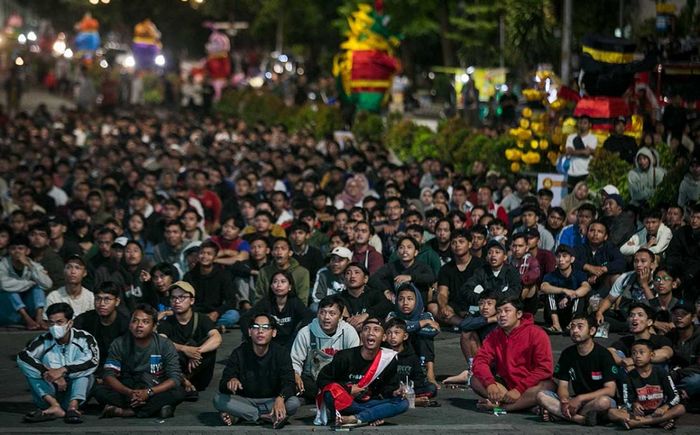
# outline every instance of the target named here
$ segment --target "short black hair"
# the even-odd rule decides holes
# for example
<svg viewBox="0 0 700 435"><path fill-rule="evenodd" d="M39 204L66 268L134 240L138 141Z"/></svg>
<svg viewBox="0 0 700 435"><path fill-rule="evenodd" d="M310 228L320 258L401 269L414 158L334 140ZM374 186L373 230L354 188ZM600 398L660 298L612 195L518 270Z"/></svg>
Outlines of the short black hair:
<svg viewBox="0 0 700 435"><path fill-rule="evenodd" d="M648 339L638 339L634 341L630 347L630 349L633 347L638 345L645 346L650 350L653 351L655 350L655 347L653 343Z"/></svg>
<svg viewBox="0 0 700 435"><path fill-rule="evenodd" d="M157 310L150 305L151 304L143 303L138 303L132 312L132 318L134 317L133 316L136 311L140 311L148 315L152 320L155 326L156 323L157 325L157 318L158 314Z"/></svg>
<svg viewBox="0 0 700 435"><path fill-rule="evenodd" d="M199 247L200 252L202 249L209 248L213 249L215 251L215 255L217 255L220 249L220 247L215 241L211 239L206 239L208 240L203 241Z"/></svg>
<svg viewBox="0 0 700 435"><path fill-rule="evenodd" d="M470 230L464 228L460 228L455 230L450 233L450 240L454 240L454 239L462 237L466 239L467 241L471 242L472 240L472 234Z"/></svg>
<svg viewBox="0 0 700 435"><path fill-rule="evenodd" d="M47 308L46 313L47 318L55 314L63 313L67 320L71 320L74 315L74 311L72 307L67 303L63 302L59 302L51 305Z"/></svg>
<svg viewBox="0 0 700 435"><path fill-rule="evenodd" d="M98 286L96 288L94 292L96 294L101 293L105 293L119 298L121 293L120 289L115 282L111 281L104 281Z"/></svg>
<svg viewBox="0 0 700 435"><path fill-rule="evenodd" d="M406 322L402 319L397 317L394 317L387 321L385 325L385 330L388 330L393 327L398 328L406 332L407 332L407 326Z"/></svg>
<svg viewBox="0 0 700 435"><path fill-rule="evenodd" d="M554 196L552 190L545 188L543 188L539 190L538 189L537 196L543 196L547 197L551 199Z"/></svg>
<svg viewBox="0 0 700 435"><path fill-rule="evenodd" d="M525 239L525 240L527 244L527 237L526 233L521 231L521 232L516 233L511 236L511 241L510 239L511 245L517 239Z"/></svg>
<svg viewBox="0 0 700 435"><path fill-rule="evenodd" d="M597 322L595 318L587 314L583 313L579 313L579 314L574 315L571 320L571 321L578 320L585 320L590 328L597 328L598 326Z"/></svg>
<svg viewBox="0 0 700 435"><path fill-rule="evenodd" d="M517 297L505 297L507 298L500 299L497 303L496 307L498 308L507 304L510 304L519 311L523 311L524 309L524 305L521 299Z"/></svg>
<svg viewBox="0 0 700 435"><path fill-rule="evenodd" d="M647 218L654 219L662 220L663 214L661 209L657 208L648 208L650 209L645 209L642 213L642 221Z"/></svg>
<svg viewBox="0 0 700 435"><path fill-rule="evenodd" d="M323 308L332 306L337 305L342 313L344 311L345 305L344 300L337 295L330 295L321 299L318 305L318 309L319 311Z"/></svg>
<svg viewBox="0 0 700 435"><path fill-rule="evenodd" d="M290 234L298 230L300 230L308 234L310 233L310 229L308 224L299 220L293 222L290 226L287 231Z"/></svg>
<svg viewBox="0 0 700 435"><path fill-rule="evenodd" d="M410 236L406 235L405 235L398 239L396 246L398 250L398 246L403 242L407 240L411 243L412 243L416 250L420 251L421 246L420 245L416 239Z"/></svg>
<svg viewBox="0 0 700 435"><path fill-rule="evenodd" d="M266 312L262 311L259 311L254 313L253 314L250 318L250 323L248 326L249 330L250 329L254 323L255 319L258 317L264 317L268 319L268 321L272 328L276 330L278 327L277 323L274 317L270 314Z"/></svg>
<svg viewBox="0 0 700 435"><path fill-rule="evenodd" d="M640 302L633 302L629 307L628 312L628 316L631 314L632 310L638 308L643 310L649 319L654 320L655 316L655 312L653 308L650 306Z"/></svg>
<svg viewBox="0 0 700 435"><path fill-rule="evenodd" d="M588 202L584 202L577 208L577 212L582 211L590 211L595 219L597 213L597 209L593 204Z"/></svg>

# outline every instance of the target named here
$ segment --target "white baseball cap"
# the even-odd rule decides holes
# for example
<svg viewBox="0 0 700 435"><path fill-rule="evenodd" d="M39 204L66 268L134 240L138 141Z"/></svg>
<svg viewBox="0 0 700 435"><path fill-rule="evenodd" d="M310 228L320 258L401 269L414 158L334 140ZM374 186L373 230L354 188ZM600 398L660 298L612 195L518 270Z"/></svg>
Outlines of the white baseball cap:
<svg viewBox="0 0 700 435"><path fill-rule="evenodd" d="M352 260L353 255L352 251L345 247L340 246L335 248L331 251L331 255L335 255L345 259Z"/></svg>

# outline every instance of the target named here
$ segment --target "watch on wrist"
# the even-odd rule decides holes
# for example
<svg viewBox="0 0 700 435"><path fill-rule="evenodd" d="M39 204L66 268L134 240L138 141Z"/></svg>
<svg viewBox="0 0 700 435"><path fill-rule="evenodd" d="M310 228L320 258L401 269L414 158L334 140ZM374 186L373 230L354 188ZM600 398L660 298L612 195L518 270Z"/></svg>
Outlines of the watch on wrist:
<svg viewBox="0 0 700 435"><path fill-rule="evenodd" d="M150 386L147 390L147 393L148 397L152 397L154 394L154 392L152 388Z"/></svg>

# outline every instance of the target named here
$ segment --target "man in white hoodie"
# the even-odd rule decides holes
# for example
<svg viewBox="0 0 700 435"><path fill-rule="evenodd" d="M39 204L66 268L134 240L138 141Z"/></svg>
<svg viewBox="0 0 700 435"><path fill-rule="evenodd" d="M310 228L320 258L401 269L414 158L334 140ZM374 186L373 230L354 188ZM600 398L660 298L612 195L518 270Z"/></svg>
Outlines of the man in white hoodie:
<svg viewBox="0 0 700 435"><path fill-rule="evenodd" d="M628 176L628 183L630 195L632 205L639 206L646 204L650 198L654 195L656 188L660 185L664 178L666 173L664 169L660 167L660 163L658 160L658 155L652 150L646 147L642 147L636 154L635 161L635 168L629 171Z"/></svg>
<svg viewBox="0 0 700 435"><path fill-rule="evenodd" d="M293 343L291 354L292 365L294 370L296 387L301 397L312 403L318 392L316 381L318 374L323 367L332 361L333 357L338 351L358 346L360 345L359 337L354 327L341 319L345 306L342 300L336 294L324 298L320 301L317 316L311 323L300 330Z"/></svg>
<svg viewBox="0 0 700 435"><path fill-rule="evenodd" d="M658 209L651 209L643 212L643 219L644 227L630 238L627 242L620 247L620 252L625 256L632 256L641 248L647 248L656 255L660 256L664 254L670 243L673 236L672 230L662 223L662 212Z"/></svg>

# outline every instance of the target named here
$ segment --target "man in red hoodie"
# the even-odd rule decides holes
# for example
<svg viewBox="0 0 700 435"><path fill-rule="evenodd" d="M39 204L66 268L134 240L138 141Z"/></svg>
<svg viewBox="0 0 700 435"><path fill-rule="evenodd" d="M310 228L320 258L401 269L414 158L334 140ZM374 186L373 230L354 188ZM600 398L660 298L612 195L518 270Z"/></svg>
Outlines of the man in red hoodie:
<svg viewBox="0 0 700 435"><path fill-rule="evenodd" d="M471 388L483 398L477 405L479 409L488 410L499 407L509 412L524 410L536 406L537 392L554 388L552 380L553 370L553 360L550 342L547 335L542 329L535 325L531 314L523 312L523 303L518 298L506 298L497 304L497 316L498 328L488 335L473 361L473 376L471 380ZM495 367L495 374L491 368Z"/></svg>

